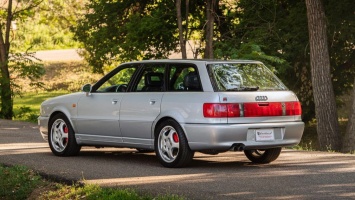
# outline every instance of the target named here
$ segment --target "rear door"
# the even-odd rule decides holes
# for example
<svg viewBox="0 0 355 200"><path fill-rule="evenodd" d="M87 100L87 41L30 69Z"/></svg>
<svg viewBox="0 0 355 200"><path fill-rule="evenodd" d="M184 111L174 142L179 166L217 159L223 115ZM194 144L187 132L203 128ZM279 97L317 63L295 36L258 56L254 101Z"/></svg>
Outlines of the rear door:
<svg viewBox="0 0 355 200"><path fill-rule="evenodd" d="M138 148L147 148L152 147L153 143L152 128L152 124L160 113L161 101L165 91L165 64L158 63L156 64L145 64L142 68L132 88L131 92L127 93L122 100L120 111L120 128L125 145Z"/></svg>

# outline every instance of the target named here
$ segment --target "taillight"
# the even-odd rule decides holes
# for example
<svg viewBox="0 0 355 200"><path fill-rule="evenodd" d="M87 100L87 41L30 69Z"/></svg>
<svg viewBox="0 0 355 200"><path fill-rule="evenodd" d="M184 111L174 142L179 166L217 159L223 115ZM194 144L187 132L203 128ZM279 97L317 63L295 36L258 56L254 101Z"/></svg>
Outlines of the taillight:
<svg viewBox="0 0 355 200"><path fill-rule="evenodd" d="M291 115L302 115L301 103L299 102L287 102L285 103L286 109L286 115L290 116Z"/></svg>
<svg viewBox="0 0 355 200"><path fill-rule="evenodd" d="M228 103L227 106L228 117L240 117L240 109L239 104L235 103Z"/></svg>
<svg viewBox="0 0 355 200"><path fill-rule="evenodd" d="M240 115L240 113L239 104L223 103L205 103L203 106L203 111L204 117L210 118L214 118L233 117L239 117Z"/></svg>
<svg viewBox="0 0 355 200"><path fill-rule="evenodd" d="M252 117L271 116L282 116L282 104L278 102L271 102L269 103L244 103L244 116L247 117Z"/></svg>
<svg viewBox="0 0 355 200"><path fill-rule="evenodd" d="M300 102L261 102L257 103L203 103L203 113L204 117L209 118L223 118L230 117L228 118L237 117L256 117L279 116L286 116L301 115L302 111Z"/></svg>
<svg viewBox="0 0 355 200"><path fill-rule="evenodd" d="M218 103L205 103L203 106L203 111L204 117L211 118L218 118L227 117L227 106L226 104Z"/></svg>

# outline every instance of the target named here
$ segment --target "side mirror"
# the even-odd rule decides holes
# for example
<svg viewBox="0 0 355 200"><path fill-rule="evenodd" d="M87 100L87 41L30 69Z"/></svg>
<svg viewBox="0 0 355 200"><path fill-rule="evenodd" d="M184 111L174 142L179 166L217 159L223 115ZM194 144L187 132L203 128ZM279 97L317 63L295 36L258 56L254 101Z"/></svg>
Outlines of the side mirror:
<svg viewBox="0 0 355 200"><path fill-rule="evenodd" d="M86 96L89 96L91 92L92 88L92 85L91 84L87 84L83 86L82 89L83 92L86 92Z"/></svg>

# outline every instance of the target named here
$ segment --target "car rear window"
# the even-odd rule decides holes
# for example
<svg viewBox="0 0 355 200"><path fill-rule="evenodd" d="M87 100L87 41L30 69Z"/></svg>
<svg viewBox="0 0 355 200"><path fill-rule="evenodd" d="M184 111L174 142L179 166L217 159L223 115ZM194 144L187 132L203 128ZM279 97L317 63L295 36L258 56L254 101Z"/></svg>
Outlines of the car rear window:
<svg viewBox="0 0 355 200"><path fill-rule="evenodd" d="M212 78L215 83L214 85L218 91L252 91L281 90L287 90L287 88L267 67L260 63L219 63L217 64L209 64L208 67L210 74L212 74Z"/></svg>

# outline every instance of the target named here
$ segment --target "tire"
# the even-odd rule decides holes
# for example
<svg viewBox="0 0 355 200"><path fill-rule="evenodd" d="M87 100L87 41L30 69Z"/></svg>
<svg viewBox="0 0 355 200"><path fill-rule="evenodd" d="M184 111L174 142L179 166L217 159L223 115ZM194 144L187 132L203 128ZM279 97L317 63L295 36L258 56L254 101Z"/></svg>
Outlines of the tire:
<svg viewBox="0 0 355 200"><path fill-rule="evenodd" d="M74 156L78 154L80 152L81 146L78 145L75 138L74 131L69 121L66 116L62 113L58 113L54 117L50 119L49 126L49 130L48 140L50 148L53 154L57 156Z"/></svg>
<svg viewBox="0 0 355 200"><path fill-rule="evenodd" d="M254 163L264 164L269 163L275 160L279 157L282 148L280 146L279 148L275 148L263 150L245 150L244 153L248 159Z"/></svg>
<svg viewBox="0 0 355 200"><path fill-rule="evenodd" d="M154 152L154 150L146 149L141 149L137 148L136 151L137 149L138 153L150 153Z"/></svg>
<svg viewBox="0 0 355 200"><path fill-rule="evenodd" d="M156 155L161 163L164 167L173 168L183 167L188 165L192 160L195 153L189 148L187 139L180 125L175 121L170 119L163 122L158 125L155 131L155 140L154 142Z"/></svg>

